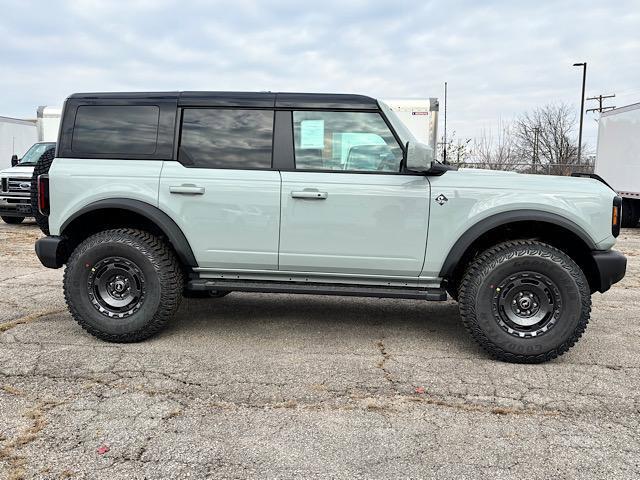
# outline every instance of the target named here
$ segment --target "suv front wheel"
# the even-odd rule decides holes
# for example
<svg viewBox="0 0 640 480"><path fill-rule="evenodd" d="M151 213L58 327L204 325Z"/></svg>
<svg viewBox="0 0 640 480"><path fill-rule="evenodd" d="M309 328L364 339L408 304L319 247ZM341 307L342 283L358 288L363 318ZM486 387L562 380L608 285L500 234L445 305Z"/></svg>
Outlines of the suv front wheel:
<svg viewBox="0 0 640 480"><path fill-rule="evenodd" d="M460 311L464 324L478 343L495 358L506 361L522 363L539 363L555 358L564 353L575 344L585 330L589 320L591 305L590 289L584 274L577 264L565 253L547 244L536 241L522 240L502 243L491 248L476 257L469 266L462 280L459 292Z"/></svg>
<svg viewBox="0 0 640 480"><path fill-rule="evenodd" d="M68 262L64 277L64 292L66 301L73 318L88 332L101 339L113 342L136 342L150 337L162 329L175 313L179 305L183 288L183 278L180 266L173 251L162 239L144 231L124 228L100 232L86 239L73 252Z"/></svg>

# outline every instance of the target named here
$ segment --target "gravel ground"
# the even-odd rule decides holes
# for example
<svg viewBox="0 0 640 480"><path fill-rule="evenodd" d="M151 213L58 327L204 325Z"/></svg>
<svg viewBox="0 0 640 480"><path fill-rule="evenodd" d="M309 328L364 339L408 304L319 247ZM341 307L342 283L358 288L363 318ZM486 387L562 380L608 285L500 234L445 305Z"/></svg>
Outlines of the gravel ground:
<svg viewBox="0 0 640 480"><path fill-rule="evenodd" d="M623 231L618 246L629 258L628 276L605 295L595 294L592 320L583 339L560 359L541 365L512 365L489 360L464 332L455 303L234 293L218 300L185 300L175 321L161 335L141 344L119 345L97 341L77 326L65 309L61 286L62 271L42 268L33 252L33 241L41 235L33 223L13 227L0 222L0 478L111 478L492 478L640 478L640 310L640 231Z"/></svg>

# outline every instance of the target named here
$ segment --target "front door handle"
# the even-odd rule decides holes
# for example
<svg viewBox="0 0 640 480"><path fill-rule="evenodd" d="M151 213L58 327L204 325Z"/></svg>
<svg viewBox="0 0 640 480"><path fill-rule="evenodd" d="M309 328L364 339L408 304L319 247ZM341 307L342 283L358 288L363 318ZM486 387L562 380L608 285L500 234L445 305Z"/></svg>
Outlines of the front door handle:
<svg viewBox="0 0 640 480"><path fill-rule="evenodd" d="M184 184L177 186L170 186L169 189L170 193L178 194L195 195L201 195L205 193L205 189L206 188L191 184Z"/></svg>
<svg viewBox="0 0 640 480"><path fill-rule="evenodd" d="M322 192L315 190L306 190L302 191L292 191L291 194L292 198L308 199L312 199L323 200L328 198L328 192Z"/></svg>

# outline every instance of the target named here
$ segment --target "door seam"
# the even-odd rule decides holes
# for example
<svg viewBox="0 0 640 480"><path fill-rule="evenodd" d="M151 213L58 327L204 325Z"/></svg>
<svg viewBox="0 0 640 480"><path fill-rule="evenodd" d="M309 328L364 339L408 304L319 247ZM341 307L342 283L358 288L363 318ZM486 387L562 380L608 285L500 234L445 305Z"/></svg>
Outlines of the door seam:
<svg viewBox="0 0 640 480"><path fill-rule="evenodd" d="M282 192L283 188L282 181L282 171L278 170L280 180L279 199L279 222L278 237L277 260L277 270L281 269L280 268L280 247L281 239L282 217Z"/></svg>

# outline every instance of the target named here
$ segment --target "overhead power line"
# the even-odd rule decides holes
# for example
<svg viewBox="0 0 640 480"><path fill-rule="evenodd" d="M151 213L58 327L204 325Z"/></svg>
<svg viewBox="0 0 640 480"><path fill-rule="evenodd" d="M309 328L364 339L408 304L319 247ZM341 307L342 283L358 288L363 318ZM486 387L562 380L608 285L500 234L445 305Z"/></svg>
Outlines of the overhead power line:
<svg viewBox="0 0 640 480"><path fill-rule="evenodd" d="M616 108L615 106L603 106L603 100L609 98L613 98L617 95L612 94L610 95L600 95L592 97L588 97L587 100L591 100L598 101L599 105L597 108L587 109L586 112L595 112L602 113L602 112Z"/></svg>

